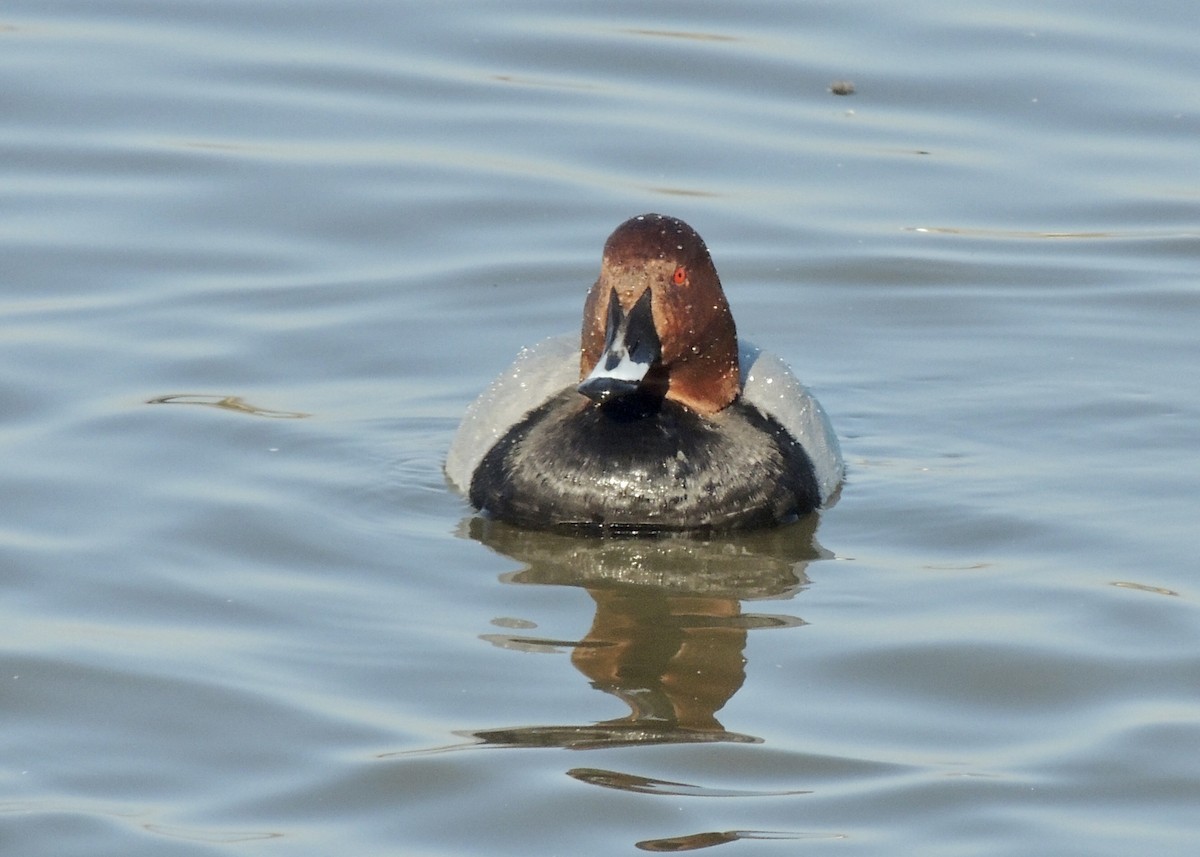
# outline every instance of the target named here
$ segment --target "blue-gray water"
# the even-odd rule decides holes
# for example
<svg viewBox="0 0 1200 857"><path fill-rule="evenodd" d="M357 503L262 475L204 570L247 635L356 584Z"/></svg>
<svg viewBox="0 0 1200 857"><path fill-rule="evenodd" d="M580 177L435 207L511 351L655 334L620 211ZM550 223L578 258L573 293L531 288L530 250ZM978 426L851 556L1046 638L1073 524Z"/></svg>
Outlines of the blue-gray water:
<svg viewBox="0 0 1200 857"><path fill-rule="evenodd" d="M1200 609L1196 537L1200 472L1200 23L1192 2L606 3L12 2L0 14L0 850L11 855L605 855L718 847L720 854L1185 855L1200 837ZM481 526L444 482L440 463L463 408L522 345L574 328L605 237L625 217L652 209L685 218L708 240L742 333L788 360L832 415L850 468L839 502L815 523L710 543L579 542Z"/></svg>

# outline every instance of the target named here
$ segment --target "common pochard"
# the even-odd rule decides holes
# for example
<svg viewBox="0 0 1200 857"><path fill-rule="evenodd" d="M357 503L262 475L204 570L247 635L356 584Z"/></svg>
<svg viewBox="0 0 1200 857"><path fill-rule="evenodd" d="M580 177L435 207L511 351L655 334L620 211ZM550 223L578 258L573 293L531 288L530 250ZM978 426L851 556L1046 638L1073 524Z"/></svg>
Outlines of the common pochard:
<svg viewBox="0 0 1200 857"><path fill-rule="evenodd" d="M523 526L600 532L717 531L758 527L787 522L821 507L839 487L844 469L837 439L820 405L781 360L740 340L724 293L704 240L680 219L649 213L623 222L606 241L599 277L585 300L581 339L557 337L525 350L468 409L448 452L446 475L486 515Z"/></svg>

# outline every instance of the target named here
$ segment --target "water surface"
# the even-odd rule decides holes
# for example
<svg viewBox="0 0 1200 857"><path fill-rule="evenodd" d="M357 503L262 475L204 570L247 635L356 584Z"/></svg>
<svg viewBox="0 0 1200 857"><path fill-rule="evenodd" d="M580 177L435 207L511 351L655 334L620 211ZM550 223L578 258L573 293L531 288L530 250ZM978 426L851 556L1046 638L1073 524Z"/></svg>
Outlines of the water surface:
<svg viewBox="0 0 1200 857"><path fill-rule="evenodd" d="M1195 579L1200 270L1198 26L1191 3L815 3L434 4L14 2L1 13L0 438L1 709L0 840L9 854L605 854L721 849L720 853L1190 854L1200 830L1200 616ZM833 417L850 470L838 503L819 517L776 531L708 541L576 541L480 522L444 481L441 462L463 408L523 345L575 328L606 235L628 215L655 210L684 218L707 238L742 333L789 361Z"/></svg>

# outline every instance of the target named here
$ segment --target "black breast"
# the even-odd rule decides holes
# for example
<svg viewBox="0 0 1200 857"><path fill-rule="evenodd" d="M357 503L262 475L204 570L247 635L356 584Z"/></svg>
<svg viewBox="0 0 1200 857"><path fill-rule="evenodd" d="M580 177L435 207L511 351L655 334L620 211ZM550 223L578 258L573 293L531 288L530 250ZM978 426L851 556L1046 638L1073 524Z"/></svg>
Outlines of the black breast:
<svg viewBox="0 0 1200 857"><path fill-rule="evenodd" d="M802 446L776 421L739 399L715 417L703 417L673 402L649 398L623 399L600 406L569 388L530 413L506 433L486 455L471 478L470 499L475 506L497 518L528 527L634 531L708 531L752 528L784 522L813 510L821 503L812 464Z"/></svg>

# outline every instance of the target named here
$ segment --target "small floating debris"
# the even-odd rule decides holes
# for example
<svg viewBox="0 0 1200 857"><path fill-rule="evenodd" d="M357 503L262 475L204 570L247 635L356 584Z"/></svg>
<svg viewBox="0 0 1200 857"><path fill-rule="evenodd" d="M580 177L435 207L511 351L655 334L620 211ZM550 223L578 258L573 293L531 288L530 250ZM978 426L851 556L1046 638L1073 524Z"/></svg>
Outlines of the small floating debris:
<svg viewBox="0 0 1200 857"><path fill-rule="evenodd" d="M148 399L146 404L179 404L208 406L261 417L280 419L300 419L312 416L308 413L274 410L260 407L247 403L241 396L228 396L204 394L175 394Z"/></svg>
<svg viewBox="0 0 1200 857"><path fill-rule="evenodd" d="M836 80L829 85L829 91L836 96L847 96L855 94L856 90L855 85L852 81L846 80Z"/></svg>
<svg viewBox="0 0 1200 857"><path fill-rule="evenodd" d="M1127 589L1156 594L1171 596L1179 596L1179 592L1162 587L1129 581L1112 581L1111 585L1118 588Z"/></svg>

